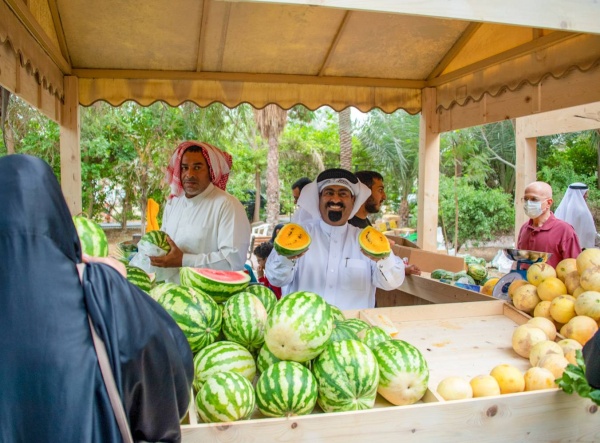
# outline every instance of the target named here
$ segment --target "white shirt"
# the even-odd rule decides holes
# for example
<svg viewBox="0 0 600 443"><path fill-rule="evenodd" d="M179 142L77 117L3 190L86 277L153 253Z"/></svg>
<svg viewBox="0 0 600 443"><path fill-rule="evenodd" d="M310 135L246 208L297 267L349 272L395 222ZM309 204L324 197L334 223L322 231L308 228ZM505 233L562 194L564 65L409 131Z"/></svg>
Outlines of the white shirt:
<svg viewBox="0 0 600 443"><path fill-rule="evenodd" d="M243 270L249 247L251 228L243 206L235 197L216 187L211 183L202 193L189 199L184 195L173 198L167 202L163 216L163 220L161 229L167 233L184 253L182 263L183 267L202 267L223 270ZM168 281L179 283L179 268L168 268L165 276Z"/></svg>
<svg viewBox="0 0 600 443"><path fill-rule="evenodd" d="M373 308L375 304L375 292L377 287L386 290L391 290L400 286L404 280L405 268L403 260L393 254L385 259L375 262L362 253L358 242L359 228L346 224L342 226L331 226L321 220L314 220L302 226L311 235L312 241L307 252L295 262L279 255L274 248L267 260L265 268L266 275L271 285L282 286L282 296L298 291L307 291L316 293L332 304L343 310Z"/></svg>

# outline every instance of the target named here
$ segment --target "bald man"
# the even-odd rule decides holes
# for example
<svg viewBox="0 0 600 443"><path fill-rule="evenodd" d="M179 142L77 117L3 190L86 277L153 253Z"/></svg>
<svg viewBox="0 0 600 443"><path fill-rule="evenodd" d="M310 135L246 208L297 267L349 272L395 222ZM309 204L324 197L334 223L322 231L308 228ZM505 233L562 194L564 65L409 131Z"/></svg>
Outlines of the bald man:
<svg viewBox="0 0 600 443"><path fill-rule="evenodd" d="M517 244L518 249L548 252L552 254L547 263L554 267L565 258L576 258L581 251L580 243L573 227L568 223L556 218L550 209L553 203L551 186L545 182L537 181L528 185L525 189L523 199L525 214L531 219L521 227Z"/></svg>

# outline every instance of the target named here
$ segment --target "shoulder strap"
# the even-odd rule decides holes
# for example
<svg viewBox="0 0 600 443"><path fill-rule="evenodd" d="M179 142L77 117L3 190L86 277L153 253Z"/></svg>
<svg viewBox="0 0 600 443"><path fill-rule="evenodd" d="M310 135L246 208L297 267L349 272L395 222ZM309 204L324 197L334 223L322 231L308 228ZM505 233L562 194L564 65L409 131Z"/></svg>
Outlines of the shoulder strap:
<svg viewBox="0 0 600 443"><path fill-rule="evenodd" d="M102 375L109 397L124 443L134 443L124 409L116 384L109 361L105 345L103 341L97 333L88 314L88 321L92 335L94 345L97 355ZM86 264L82 263L77 265L78 270L81 282L83 281L83 272Z"/></svg>

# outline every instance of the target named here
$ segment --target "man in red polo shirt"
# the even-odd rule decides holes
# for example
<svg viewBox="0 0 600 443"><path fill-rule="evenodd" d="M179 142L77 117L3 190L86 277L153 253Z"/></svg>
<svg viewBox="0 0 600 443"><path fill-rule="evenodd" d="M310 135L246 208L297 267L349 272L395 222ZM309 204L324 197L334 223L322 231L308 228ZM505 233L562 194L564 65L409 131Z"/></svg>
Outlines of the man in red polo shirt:
<svg viewBox="0 0 600 443"><path fill-rule="evenodd" d="M552 197L552 189L550 185L544 182L537 181L528 185L525 189L523 198L525 214L531 219L523 225L520 230L517 245L518 249L548 252L552 254L547 263L554 267L565 258L576 258L581 251L580 243L573 227L568 223L556 218L550 209L553 202Z"/></svg>

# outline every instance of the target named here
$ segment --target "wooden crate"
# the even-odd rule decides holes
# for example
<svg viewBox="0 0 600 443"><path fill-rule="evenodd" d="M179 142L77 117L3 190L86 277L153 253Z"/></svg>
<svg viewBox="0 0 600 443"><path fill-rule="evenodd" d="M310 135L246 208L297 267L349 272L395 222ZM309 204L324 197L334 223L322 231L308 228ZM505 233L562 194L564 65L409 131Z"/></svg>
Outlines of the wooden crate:
<svg viewBox="0 0 600 443"><path fill-rule="evenodd" d="M376 407L370 410L338 413L324 413L317 411L307 416L284 418L255 418L245 421L222 424L196 424L182 425L183 443L230 442L357 442L403 441L420 442L437 441L441 442L572 441L600 442L600 414L596 405L575 395L568 395L558 389L502 395L492 397L446 402L434 392L439 381L446 376L455 375L467 377L489 373L495 365L505 363L513 364L525 372L530 362L514 353L511 346L512 330L531 318L502 301L501 300L370 309L344 312L349 317L357 317L377 325L378 315L382 314L391 319L399 331L398 338L409 342L419 348L427 360L430 371L429 391L419 403L408 406L393 406L378 396Z"/></svg>

